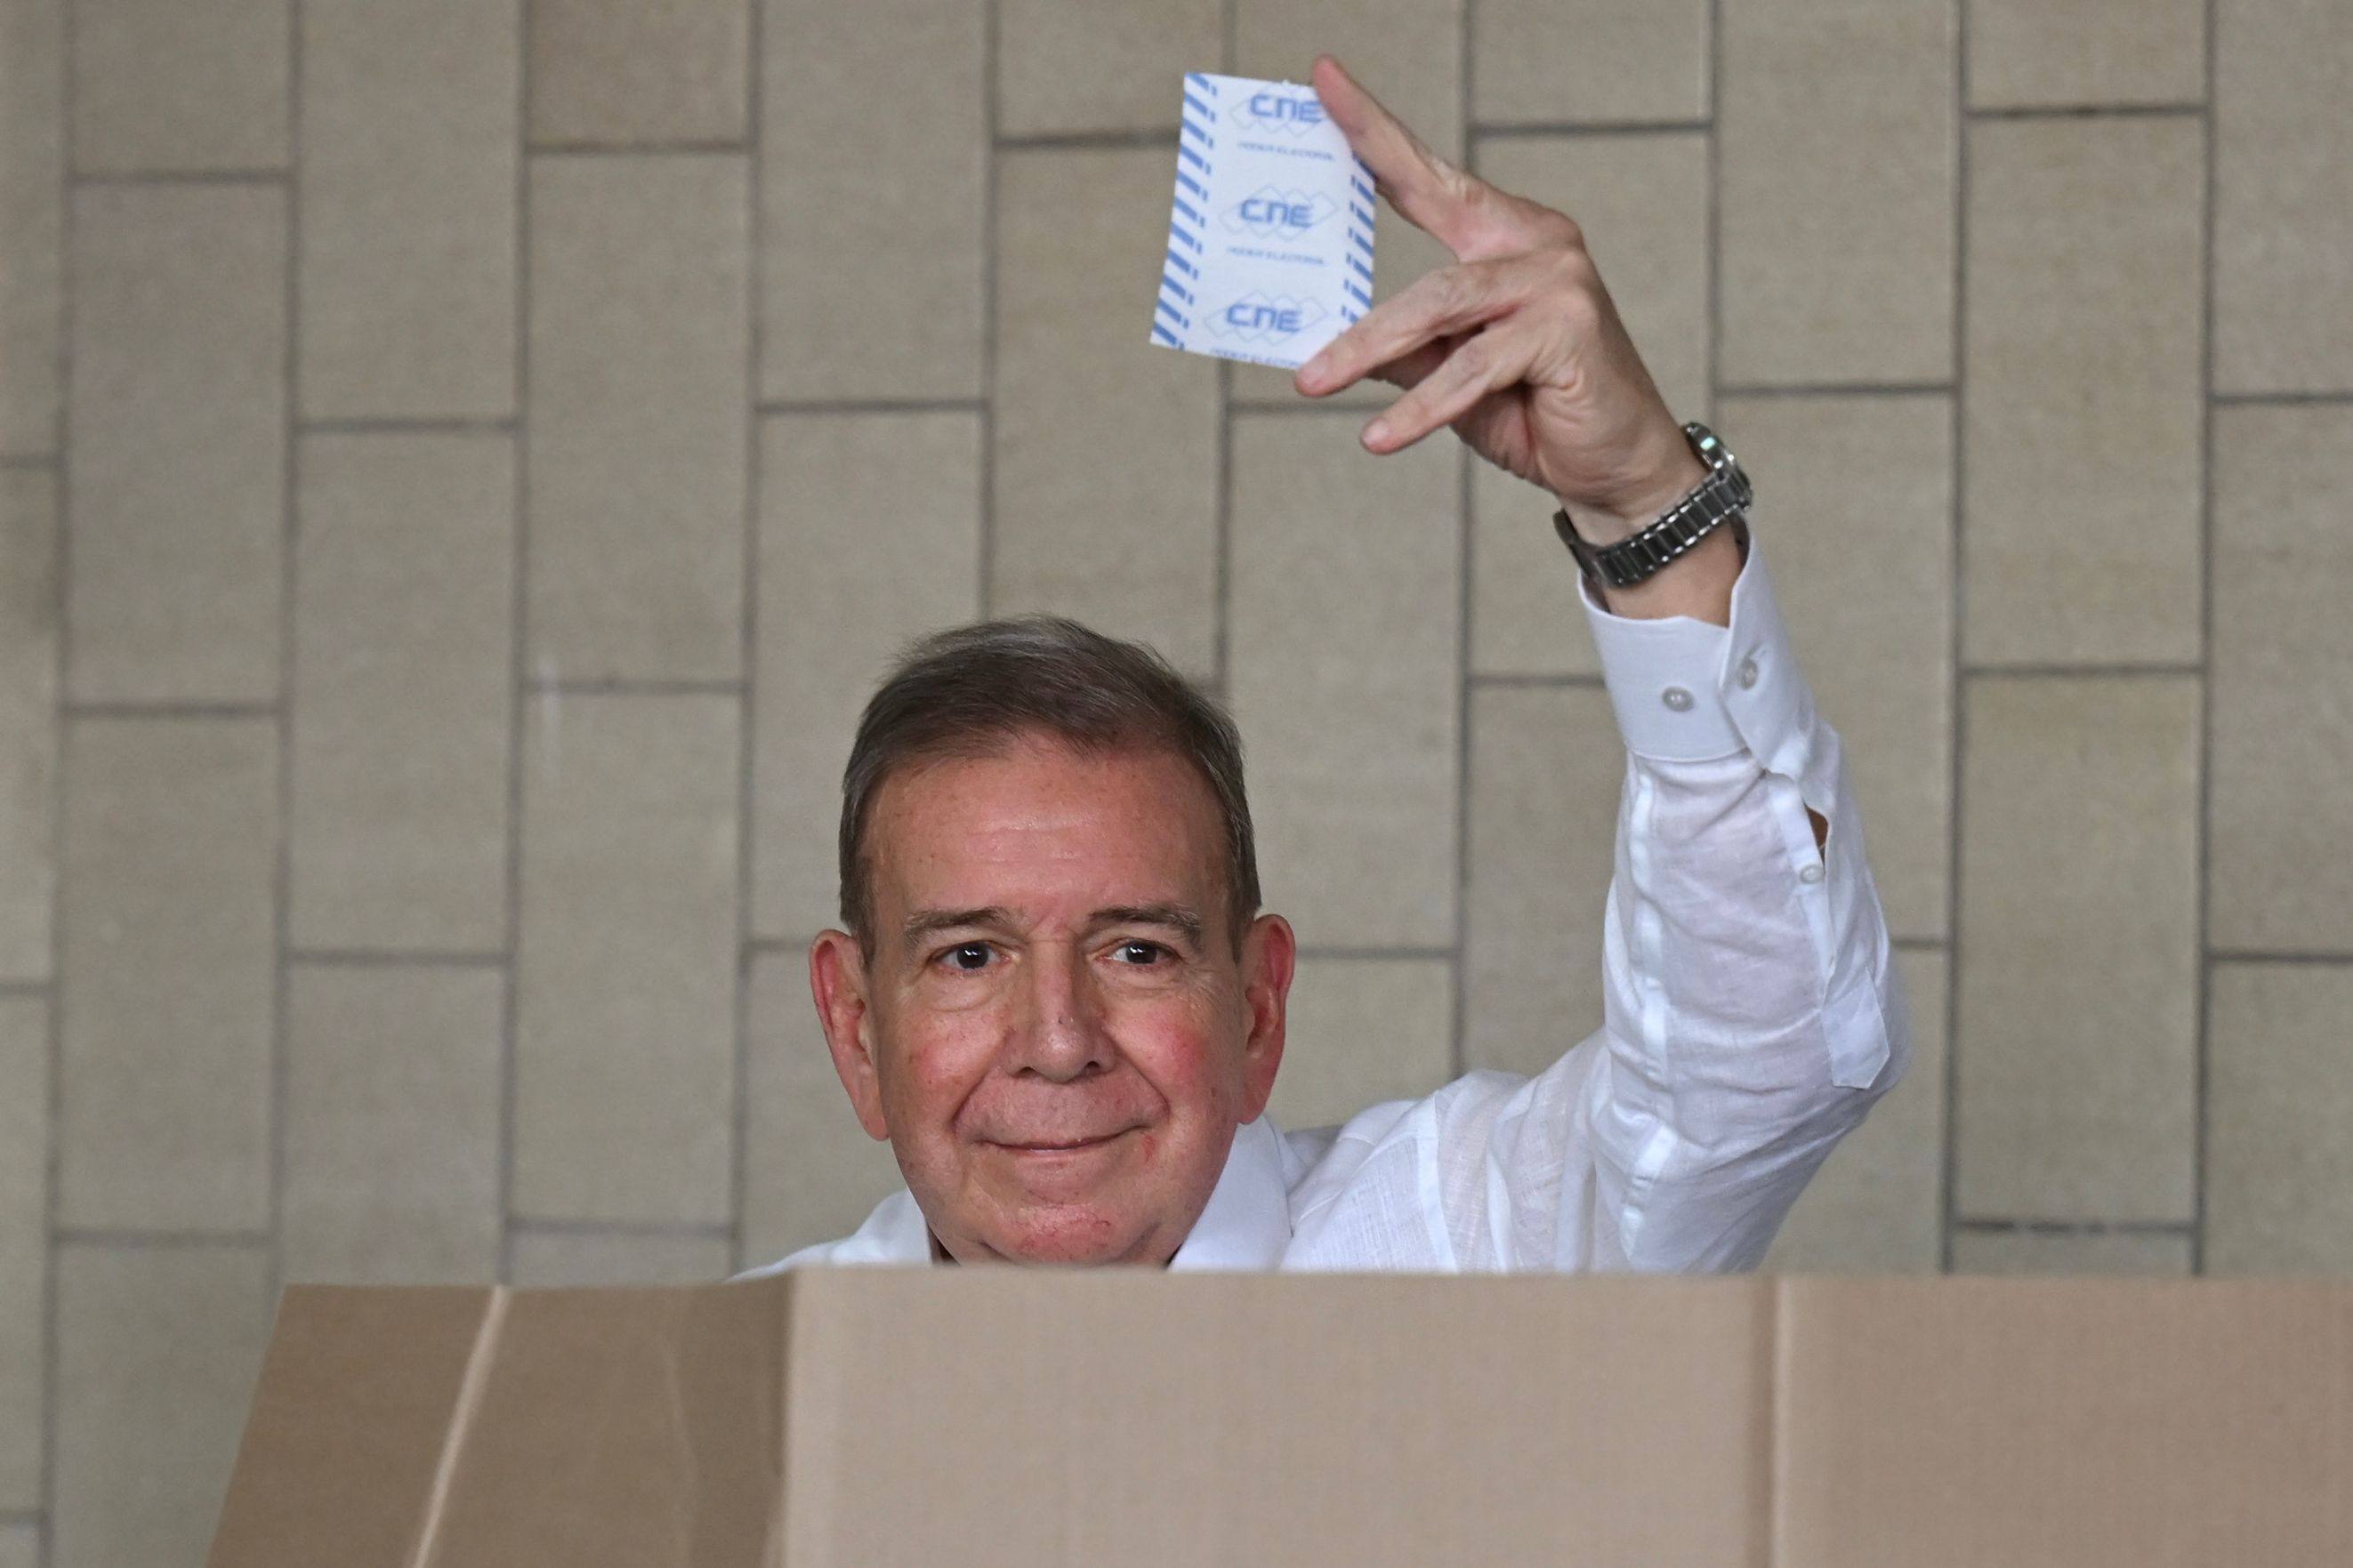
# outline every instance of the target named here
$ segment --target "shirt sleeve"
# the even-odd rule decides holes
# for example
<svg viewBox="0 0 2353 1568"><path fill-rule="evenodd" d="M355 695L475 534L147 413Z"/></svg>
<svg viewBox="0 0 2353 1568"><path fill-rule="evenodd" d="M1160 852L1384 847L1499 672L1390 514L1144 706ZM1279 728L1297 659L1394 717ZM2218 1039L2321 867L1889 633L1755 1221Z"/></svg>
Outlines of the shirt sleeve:
<svg viewBox="0 0 2353 1568"><path fill-rule="evenodd" d="M1813 1172L1909 1065L1909 1028L1838 734L1820 719L1777 606L1760 551L1752 543L1734 592L1728 627L1687 617L1645 620L1611 615L1578 585L1627 753L1606 920L1604 1026L1581 1064L1564 1060L1556 1106L1570 1120L1558 1146L1570 1156L1554 1219L1552 1267L1723 1272L1754 1268ZM1809 806L1829 824L1826 843L1818 850ZM1554 1099L1535 1082L1534 1104Z"/></svg>

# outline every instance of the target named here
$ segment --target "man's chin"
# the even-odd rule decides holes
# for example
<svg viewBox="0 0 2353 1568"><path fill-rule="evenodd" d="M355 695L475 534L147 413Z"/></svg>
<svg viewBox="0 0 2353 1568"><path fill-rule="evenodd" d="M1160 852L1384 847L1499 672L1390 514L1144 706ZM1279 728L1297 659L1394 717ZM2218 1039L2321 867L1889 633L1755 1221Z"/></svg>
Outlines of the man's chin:
<svg viewBox="0 0 2353 1568"><path fill-rule="evenodd" d="M1038 1205L1006 1216L986 1244L1007 1261L1045 1265L1092 1265L1166 1261L1153 1256L1153 1227L1117 1218L1100 1208L1084 1205Z"/></svg>

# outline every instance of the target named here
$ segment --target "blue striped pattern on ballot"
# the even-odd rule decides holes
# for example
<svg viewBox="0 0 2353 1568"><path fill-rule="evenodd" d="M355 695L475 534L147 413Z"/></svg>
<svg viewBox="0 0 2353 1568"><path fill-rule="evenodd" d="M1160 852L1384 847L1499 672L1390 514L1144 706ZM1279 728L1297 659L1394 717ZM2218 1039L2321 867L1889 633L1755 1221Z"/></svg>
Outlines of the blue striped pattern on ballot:
<svg viewBox="0 0 2353 1568"><path fill-rule="evenodd" d="M1172 213L1163 275L1148 336L1154 344L1293 370L1372 307L1375 194L1372 177L1308 85L1192 72L1185 77Z"/></svg>

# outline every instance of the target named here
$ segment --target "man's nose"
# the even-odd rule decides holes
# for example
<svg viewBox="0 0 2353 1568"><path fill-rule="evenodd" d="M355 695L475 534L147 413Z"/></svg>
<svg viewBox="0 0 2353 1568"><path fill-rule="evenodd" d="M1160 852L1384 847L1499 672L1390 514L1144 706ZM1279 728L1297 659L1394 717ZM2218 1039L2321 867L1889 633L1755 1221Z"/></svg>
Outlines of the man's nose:
<svg viewBox="0 0 2353 1568"><path fill-rule="evenodd" d="M1011 1069L1030 1071L1055 1083L1069 1081L1111 1066L1112 1051L1098 995L1082 958L1054 953L1029 964L1023 994L1013 1029Z"/></svg>

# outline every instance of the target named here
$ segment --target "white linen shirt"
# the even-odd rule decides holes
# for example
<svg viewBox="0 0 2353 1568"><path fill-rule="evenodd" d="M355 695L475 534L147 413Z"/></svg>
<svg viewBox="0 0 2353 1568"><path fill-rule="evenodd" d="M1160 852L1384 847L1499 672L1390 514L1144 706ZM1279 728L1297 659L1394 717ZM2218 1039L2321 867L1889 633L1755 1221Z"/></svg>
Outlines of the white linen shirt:
<svg viewBox="0 0 2353 1568"><path fill-rule="evenodd" d="M1578 585L1628 756L1606 911L1604 1026L1535 1077L1475 1070L1422 1098L1377 1104L1335 1128L1284 1131L1264 1116L1240 1128L1218 1186L1169 1266L1182 1269L1738 1271L1755 1268L1812 1173L1910 1062L1909 1029L1837 734L1818 718L1753 540L1725 628L1688 617L1630 619L1607 613ZM806 1247L745 1278L811 1264L931 1263L930 1230L912 1194L902 1187L847 1238ZM1829 823L1826 849L1818 851L1807 806Z"/></svg>

